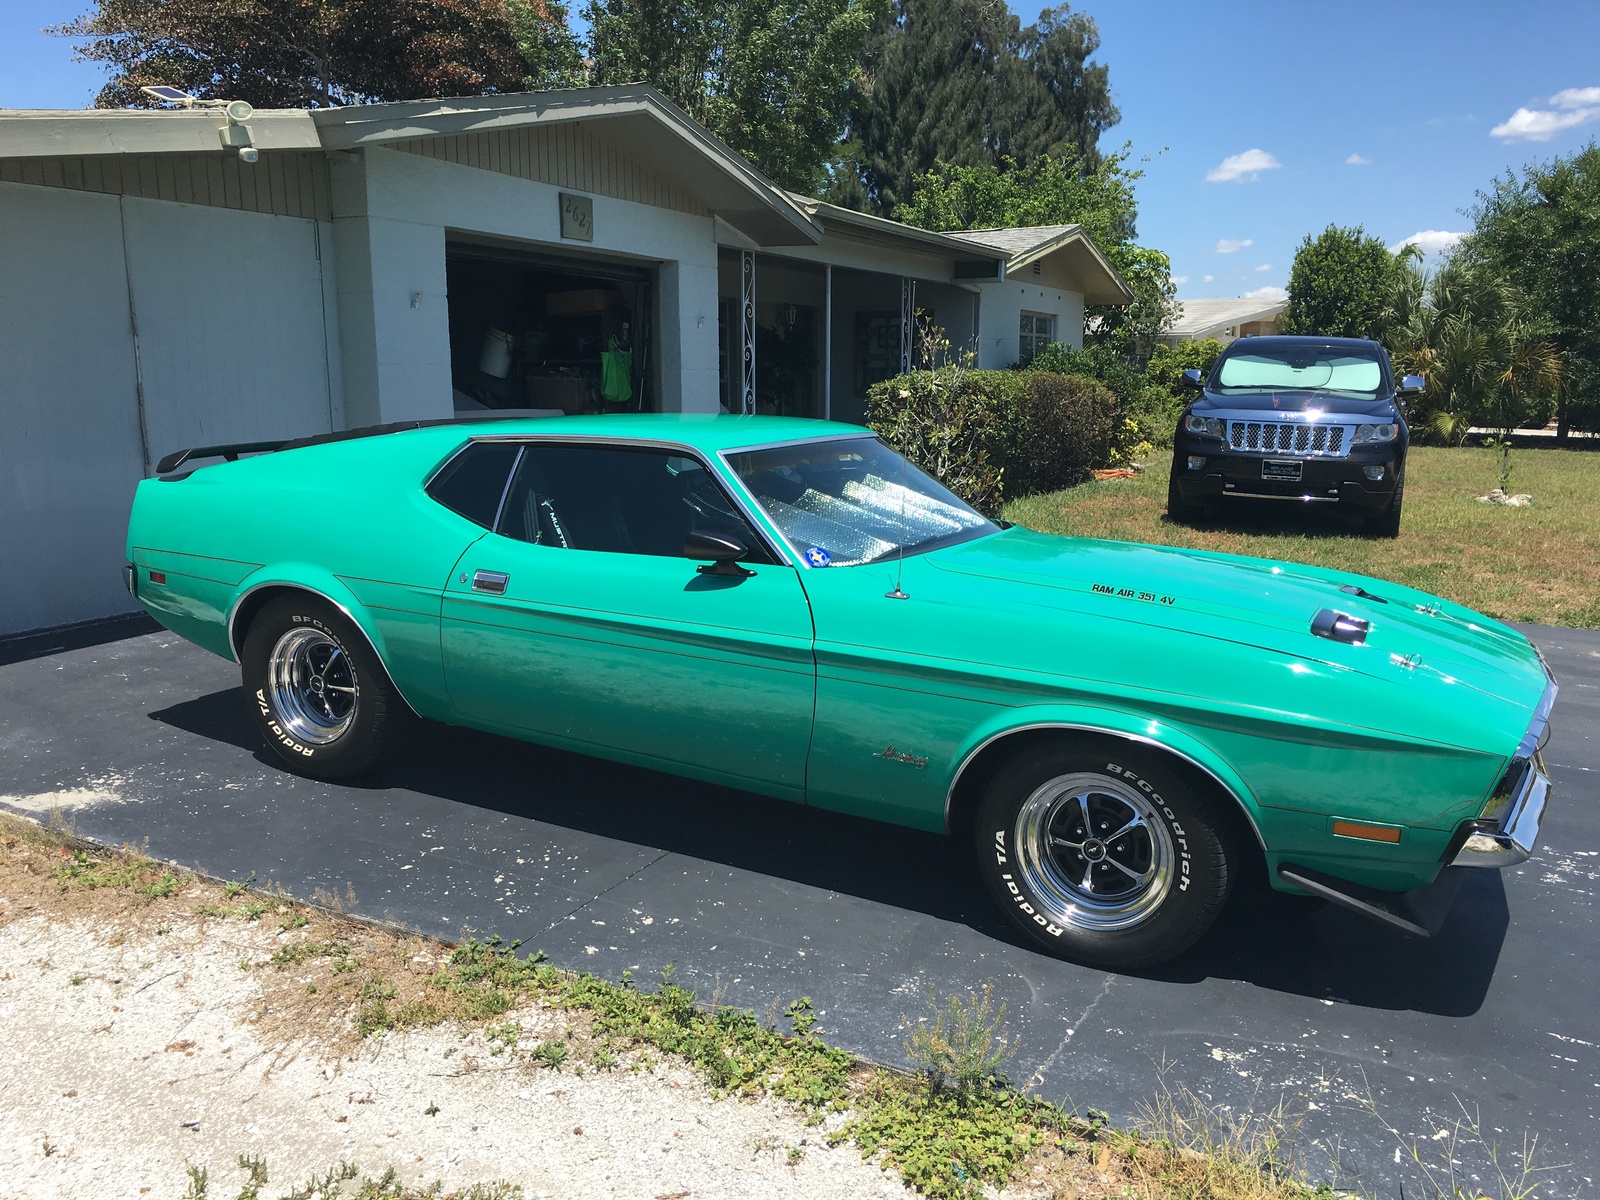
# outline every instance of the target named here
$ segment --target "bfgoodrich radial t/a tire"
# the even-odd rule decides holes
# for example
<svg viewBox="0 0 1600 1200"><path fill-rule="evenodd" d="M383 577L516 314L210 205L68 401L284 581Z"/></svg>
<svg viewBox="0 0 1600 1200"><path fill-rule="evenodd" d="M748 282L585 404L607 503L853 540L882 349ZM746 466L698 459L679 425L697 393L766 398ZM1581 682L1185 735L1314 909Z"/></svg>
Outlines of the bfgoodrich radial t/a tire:
<svg viewBox="0 0 1600 1200"><path fill-rule="evenodd" d="M1110 743L1043 747L1021 753L998 771L986 792L979 811L977 846L980 873L1007 916L1032 942L1058 956L1105 967L1128 968L1160 963L1190 946L1205 932L1226 902L1238 856L1230 851L1230 830L1210 799L1152 754Z"/></svg>
<svg viewBox="0 0 1600 1200"><path fill-rule="evenodd" d="M242 679L253 716L271 748L297 772L321 778L344 778L368 772L387 757L411 715L361 631L331 604L301 592L269 601L250 625L241 656Z"/></svg>

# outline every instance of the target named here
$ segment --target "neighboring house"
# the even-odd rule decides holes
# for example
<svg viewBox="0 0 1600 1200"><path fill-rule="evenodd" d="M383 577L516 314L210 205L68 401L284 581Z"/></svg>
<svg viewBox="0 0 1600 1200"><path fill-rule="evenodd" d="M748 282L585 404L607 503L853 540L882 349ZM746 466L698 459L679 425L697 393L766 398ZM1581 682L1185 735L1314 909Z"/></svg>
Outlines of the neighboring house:
<svg viewBox="0 0 1600 1200"><path fill-rule="evenodd" d="M1181 341L1212 339L1226 344L1237 338L1279 333L1279 320L1288 307L1287 299L1268 300L1247 297L1187 300L1179 301L1180 313L1160 340L1174 346Z"/></svg>
<svg viewBox="0 0 1600 1200"><path fill-rule="evenodd" d="M1054 341L1077 338L1083 305L1127 290L1081 234L1031 258L973 236L938 235L793 195L774 185L647 85L252 114L241 131L221 110L0 111L0 502L9 516L0 532L0 634L110 615L133 607L119 580L132 488L164 454L184 447L285 438L388 422L500 410L554 414L587 410L774 412L861 421L867 387L912 363L914 312L925 310L958 346L978 337L985 366L1015 362L1020 310L1048 316ZM247 163L236 150L245 137L259 158ZM338 519L326 511L281 519Z"/></svg>
<svg viewBox="0 0 1600 1200"><path fill-rule="evenodd" d="M1005 255L1004 271L997 277L978 282L983 312L983 327L978 342L978 365L987 369L1026 364L1039 352L1054 341L1082 349L1085 305L1126 305L1133 301L1134 294L1080 224L976 230L955 233L950 236Z"/></svg>

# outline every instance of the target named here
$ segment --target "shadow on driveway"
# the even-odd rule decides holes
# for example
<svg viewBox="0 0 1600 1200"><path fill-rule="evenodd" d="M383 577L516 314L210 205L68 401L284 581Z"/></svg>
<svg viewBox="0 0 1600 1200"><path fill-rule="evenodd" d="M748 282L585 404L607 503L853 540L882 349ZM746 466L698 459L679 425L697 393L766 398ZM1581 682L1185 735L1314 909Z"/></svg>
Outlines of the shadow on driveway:
<svg viewBox="0 0 1600 1200"><path fill-rule="evenodd" d="M961 848L945 837L817 809L465 729L430 723L404 759L363 778L330 786L365 792L399 789L522 819L704 860L966 925L1030 958L1052 961L1018 939L994 908ZM1446 927L1431 941L1410 940L1341 909L1277 895L1236 900L1202 942L1171 963L1130 974L1161 983L1192 984L1208 978L1234 979L1274 991L1369 1008L1467 1017L1480 1009L1497 965L1510 916L1499 872L1482 871L1465 881ZM252 752L257 760L281 771L281 762L263 745L238 689L227 689L152 712L152 720Z"/></svg>

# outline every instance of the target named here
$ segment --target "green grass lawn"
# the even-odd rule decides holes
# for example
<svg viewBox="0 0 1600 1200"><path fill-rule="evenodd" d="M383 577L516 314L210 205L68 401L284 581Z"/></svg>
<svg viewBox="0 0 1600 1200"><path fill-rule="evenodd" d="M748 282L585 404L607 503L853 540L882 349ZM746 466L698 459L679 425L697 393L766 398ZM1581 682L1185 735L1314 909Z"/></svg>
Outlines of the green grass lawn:
<svg viewBox="0 0 1600 1200"><path fill-rule="evenodd" d="M1136 479L1095 482L1051 494L1023 498L1006 506L1005 518L1036 530L1070 535L1188 547L1307 563L1389 579L1443 596L1500 619L1600 629L1600 453L1549 449L1514 450L1512 491L1532 494L1533 506L1518 509L1475 502L1498 482L1498 455L1487 449L1413 448L1408 462L1404 514L1398 539L1365 535L1357 518L1315 506L1243 502L1190 524L1173 523L1164 512L1170 458L1158 457Z"/></svg>

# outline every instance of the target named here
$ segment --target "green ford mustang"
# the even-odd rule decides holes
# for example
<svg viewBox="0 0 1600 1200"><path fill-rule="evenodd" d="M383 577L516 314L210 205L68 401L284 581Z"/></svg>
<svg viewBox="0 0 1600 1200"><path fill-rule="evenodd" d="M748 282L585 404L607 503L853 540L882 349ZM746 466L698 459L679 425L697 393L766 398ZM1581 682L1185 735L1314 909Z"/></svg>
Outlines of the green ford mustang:
<svg viewBox="0 0 1600 1200"><path fill-rule="evenodd" d="M328 779L366 772L412 736L418 718L459 724L964 839L999 906L1031 942L1063 957L1125 968L1164 960L1197 940L1238 883L1319 896L1423 936L1439 925L1461 866L1504 866L1529 857L1549 790L1539 752L1556 689L1538 653L1518 631L1401 585L1287 563L1045 535L988 521L859 427L781 418L648 415L414 425L331 435L297 443L205 448L172 455L137 489L128 536L129 582L140 604L173 632L241 664L246 697L266 739L296 771ZM230 461L172 473L207 456Z"/></svg>

